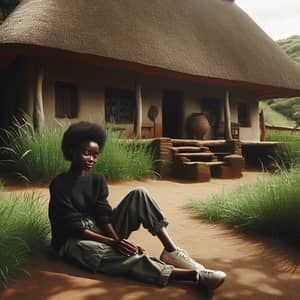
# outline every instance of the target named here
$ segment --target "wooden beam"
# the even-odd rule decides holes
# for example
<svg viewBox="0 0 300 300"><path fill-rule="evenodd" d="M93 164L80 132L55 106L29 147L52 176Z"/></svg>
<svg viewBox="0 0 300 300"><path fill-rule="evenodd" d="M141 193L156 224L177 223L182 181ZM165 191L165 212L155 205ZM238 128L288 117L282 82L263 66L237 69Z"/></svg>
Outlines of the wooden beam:
<svg viewBox="0 0 300 300"><path fill-rule="evenodd" d="M136 82L136 108L135 133L134 131L136 139L137 138L141 138L142 136L142 96L142 87L140 79L137 79Z"/></svg>
<svg viewBox="0 0 300 300"><path fill-rule="evenodd" d="M37 73L36 84L34 100L33 113L33 125L35 130L39 130L43 127L45 122L45 118L43 104L43 72L42 68L40 68Z"/></svg>
<svg viewBox="0 0 300 300"><path fill-rule="evenodd" d="M224 111L225 129L225 137L226 141L230 141L232 140L231 125L231 116L230 105L230 101L229 92L227 88L226 91L226 95L225 100Z"/></svg>

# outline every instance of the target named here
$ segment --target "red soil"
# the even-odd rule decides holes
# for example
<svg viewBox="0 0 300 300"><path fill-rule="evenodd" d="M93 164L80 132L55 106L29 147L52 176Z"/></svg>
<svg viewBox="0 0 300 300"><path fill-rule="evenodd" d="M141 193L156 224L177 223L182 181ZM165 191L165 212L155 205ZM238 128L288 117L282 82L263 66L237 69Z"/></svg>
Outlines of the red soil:
<svg viewBox="0 0 300 300"><path fill-rule="evenodd" d="M252 172L245 172L243 178L231 180L214 179L206 183L195 183L191 184L169 181L135 181L114 183L110 184L110 203L115 206L123 196L133 188L141 185L149 189L154 196L170 222L168 230L178 245L187 250L191 256L209 268L224 270L228 275L225 283L215 292L213 299L227 300L231 299L246 300L254 299L261 300L278 299L293 300L300 299L300 270L296 269L300 259L300 254L278 243L240 234L233 230L222 225L212 225L198 218L192 216L190 211L184 210L183 205L191 199L201 199L205 201L210 194L217 192L227 192L237 187L240 183L254 181L263 174ZM177 284L173 283L164 288L143 284L124 278L111 277L100 274L95 275L65 264L50 255L46 255L31 259L28 269L30 275L20 275L15 283L10 284L6 290L0 293L0 298L9 300L22 299L72 300L83 299L87 300L100 299L104 300L113 299L131 300L140 299L183 299L187 300L198 299L211 299L211 296L203 295L191 285ZM146 230L142 229L132 235L132 240L144 247L152 256L159 256L162 248L157 239L148 234ZM34 189L41 192L44 197L48 199L48 189L43 187ZM22 191L18 188L9 188L17 192Z"/></svg>

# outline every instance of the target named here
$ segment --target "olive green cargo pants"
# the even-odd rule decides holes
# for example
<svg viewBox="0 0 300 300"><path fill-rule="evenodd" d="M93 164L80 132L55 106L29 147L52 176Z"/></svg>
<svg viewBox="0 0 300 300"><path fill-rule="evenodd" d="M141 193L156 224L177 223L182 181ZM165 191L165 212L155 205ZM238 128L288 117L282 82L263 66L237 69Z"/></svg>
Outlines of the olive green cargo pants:
<svg viewBox="0 0 300 300"><path fill-rule="evenodd" d="M93 272L99 272L119 276L127 276L143 282L157 284L163 286L167 285L169 277L173 269L173 266L168 265L157 259L148 256L144 254L140 255L139 254L128 257L121 254L116 251L110 246L103 243L89 240L69 239L60 250L60 255L66 259L77 263ZM143 188L139 188L130 192L113 211L113 224L120 238L127 239L131 233L139 228L141 224L154 236L163 227L169 225L151 195ZM102 233L99 228L92 224L90 229Z"/></svg>

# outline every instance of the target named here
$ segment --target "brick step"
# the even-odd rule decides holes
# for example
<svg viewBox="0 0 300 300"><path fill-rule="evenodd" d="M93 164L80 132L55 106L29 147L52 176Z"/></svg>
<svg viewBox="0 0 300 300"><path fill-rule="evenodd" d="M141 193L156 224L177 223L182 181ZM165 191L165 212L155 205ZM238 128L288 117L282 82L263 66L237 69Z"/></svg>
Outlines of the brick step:
<svg viewBox="0 0 300 300"><path fill-rule="evenodd" d="M171 147L169 148L175 152L205 152L210 151L208 147L194 146L180 146L176 147Z"/></svg>
<svg viewBox="0 0 300 300"><path fill-rule="evenodd" d="M223 167L225 163L223 162L217 161L213 162L209 161L211 162L183 162L181 172L181 176L186 179L191 180L198 182L203 182L208 181L213 177L219 173L220 173L219 169Z"/></svg>
<svg viewBox="0 0 300 300"><path fill-rule="evenodd" d="M196 152L198 153L190 152L181 152L174 154L178 157L206 157L206 158L209 157L211 158L214 157L214 153L210 152Z"/></svg>
<svg viewBox="0 0 300 300"><path fill-rule="evenodd" d="M224 157L231 154L230 152L213 152L219 160L223 160Z"/></svg>
<svg viewBox="0 0 300 300"><path fill-rule="evenodd" d="M218 161L202 162L198 161L196 162L197 161L194 161L190 162L183 162L184 165L201 165L211 167L216 166L220 166L225 164L224 162Z"/></svg>
<svg viewBox="0 0 300 300"><path fill-rule="evenodd" d="M175 146L203 146L203 143L199 141L195 140L188 140L176 139L172 139L171 141L174 147Z"/></svg>

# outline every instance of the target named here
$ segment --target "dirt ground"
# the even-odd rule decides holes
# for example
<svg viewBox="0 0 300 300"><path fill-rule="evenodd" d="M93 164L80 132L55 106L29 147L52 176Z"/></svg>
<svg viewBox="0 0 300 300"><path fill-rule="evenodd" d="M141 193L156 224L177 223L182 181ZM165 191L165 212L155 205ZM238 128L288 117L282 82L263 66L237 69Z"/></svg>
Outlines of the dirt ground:
<svg viewBox="0 0 300 300"><path fill-rule="evenodd" d="M31 275L21 274L15 283L10 284L8 288L0 293L0 299L12 300L19 299L24 300L28 299L37 300L41 299L54 300L94 300L99 299L104 300L113 299L128 300L147 299L183 299L187 300L200 299L231 299L246 300L255 299L260 300L279 299L292 300L300 299L300 271L297 267L300 261L300 254L278 243L240 234L222 225L213 225L191 215L191 212L182 207L191 199L200 199L204 201L213 193L219 193L231 191L240 184L246 182L253 182L264 175L254 172L245 172L241 179L229 180L214 179L206 183L186 183L161 180L133 181L113 183L109 184L110 190L110 201L113 206L117 204L123 196L136 186L145 186L154 196L170 222L168 229L173 238L179 246L188 250L191 256L209 268L224 270L228 275L225 283L211 295L206 295L191 285L172 283L164 288L143 284L124 278L111 277L100 274L92 274L61 262L50 254L46 254L32 259L27 269ZM144 247L151 256L159 256L162 248L157 239L142 229L132 235L132 240ZM48 188L37 188L46 200L48 199Z"/></svg>

